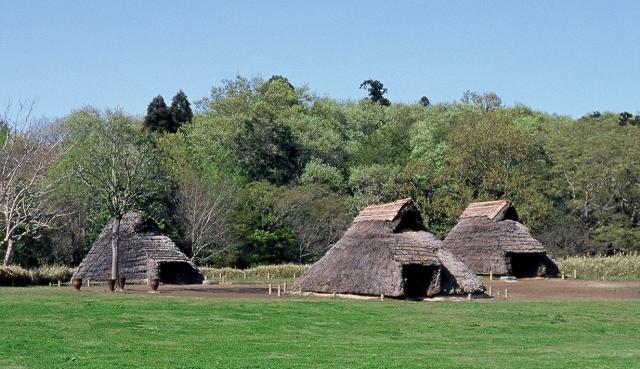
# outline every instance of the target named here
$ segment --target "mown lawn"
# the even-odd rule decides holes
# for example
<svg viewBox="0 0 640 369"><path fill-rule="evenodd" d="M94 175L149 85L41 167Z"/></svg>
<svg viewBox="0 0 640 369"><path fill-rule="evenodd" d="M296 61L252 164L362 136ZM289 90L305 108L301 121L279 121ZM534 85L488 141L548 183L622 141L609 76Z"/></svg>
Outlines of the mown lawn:
<svg viewBox="0 0 640 369"><path fill-rule="evenodd" d="M506 302L502 301L436 302L317 300L292 299L268 300L219 300L169 297L158 295L108 294L42 287L38 288L0 288L0 368L345 368L640 368L640 301L606 302Z"/></svg>

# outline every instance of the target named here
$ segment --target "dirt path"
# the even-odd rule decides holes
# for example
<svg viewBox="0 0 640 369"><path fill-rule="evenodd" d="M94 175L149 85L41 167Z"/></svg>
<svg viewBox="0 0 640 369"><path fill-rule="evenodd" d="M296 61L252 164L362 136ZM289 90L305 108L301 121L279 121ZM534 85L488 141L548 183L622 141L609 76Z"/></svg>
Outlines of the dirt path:
<svg viewBox="0 0 640 369"><path fill-rule="evenodd" d="M499 301L498 297L504 297L504 290L508 289L508 299L520 301L549 300L607 300L640 299L640 281L603 281L563 279L521 279L514 281L491 280L487 277L482 277L483 282L487 288L491 287L495 301ZM226 284L220 285L208 284L206 285L164 285L159 287L158 294L163 295L208 298L277 298L277 285L273 284L272 295L268 295L268 284ZM126 287L128 293L148 294L150 289L145 285L130 285ZM81 291L103 291L105 287L83 287Z"/></svg>
<svg viewBox="0 0 640 369"><path fill-rule="evenodd" d="M607 281L579 280L569 279L563 280L558 278L550 279L521 279L514 281L491 280L483 277L482 279L486 288L492 287L494 297L497 297L499 291L503 298L505 289L508 289L508 299L513 300L606 300L640 299L640 281Z"/></svg>

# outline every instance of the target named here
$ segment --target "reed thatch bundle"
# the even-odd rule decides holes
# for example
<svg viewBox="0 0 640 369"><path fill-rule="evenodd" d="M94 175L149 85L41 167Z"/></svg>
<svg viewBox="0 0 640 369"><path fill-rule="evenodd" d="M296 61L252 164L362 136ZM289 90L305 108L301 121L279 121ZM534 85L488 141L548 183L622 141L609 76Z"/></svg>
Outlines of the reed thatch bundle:
<svg viewBox="0 0 640 369"><path fill-rule="evenodd" d="M497 201L471 203L461 216L458 223L447 236L444 241L444 247L449 250L475 272L479 274L488 274L492 272L497 275L534 276L555 275L559 272L554 262L547 256L544 246L532 236L528 228L519 222L518 216L515 208L506 199Z"/></svg>
<svg viewBox="0 0 640 369"><path fill-rule="evenodd" d="M421 297L439 294L483 293L484 287L476 276L451 254L441 250L441 241L425 230L417 205L410 199L404 199L392 203L368 206L354 219L353 223L340 240L317 262L308 269L293 285L296 290L323 293L338 293L372 295L383 295L393 297Z"/></svg>
<svg viewBox="0 0 640 369"><path fill-rule="evenodd" d="M160 278L163 283L202 283L203 277L195 265L174 243L171 239L158 233L158 227L152 220L145 221L141 213L129 212L121 219L119 245L119 275L133 281L140 281L150 278ZM94 281L104 281L110 277L112 252L111 243L113 219L105 227L80 265L75 276Z"/></svg>

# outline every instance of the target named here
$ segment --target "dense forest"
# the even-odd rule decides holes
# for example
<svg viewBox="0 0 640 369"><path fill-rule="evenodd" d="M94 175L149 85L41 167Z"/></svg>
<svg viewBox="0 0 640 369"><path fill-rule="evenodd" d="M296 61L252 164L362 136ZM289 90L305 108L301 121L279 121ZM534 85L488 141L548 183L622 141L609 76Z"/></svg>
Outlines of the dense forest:
<svg viewBox="0 0 640 369"><path fill-rule="evenodd" d="M101 111L87 106L55 121L32 120L29 106L9 108L0 122L0 233L4 262L30 266L55 263L78 264L108 220L130 210L142 211L201 265L245 267L270 263L314 261L338 240L357 212L368 204L412 197L420 204L427 227L443 239L465 207L472 200L510 199L516 206L522 220L556 257L577 254L607 254L640 250L640 116L624 112L592 112L578 119L536 111L524 105L504 106L496 93L465 91L459 101L433 104L424 95L411 105L387 100L384 85L376 80L363 81L361 101L341 101L315 94L305 86L294 87L284 76L274 76L268 79L236 77L212 88L211 95L191 103L181 90L168 105L161 95L152 99L143 118L115 110Z"/></svg>

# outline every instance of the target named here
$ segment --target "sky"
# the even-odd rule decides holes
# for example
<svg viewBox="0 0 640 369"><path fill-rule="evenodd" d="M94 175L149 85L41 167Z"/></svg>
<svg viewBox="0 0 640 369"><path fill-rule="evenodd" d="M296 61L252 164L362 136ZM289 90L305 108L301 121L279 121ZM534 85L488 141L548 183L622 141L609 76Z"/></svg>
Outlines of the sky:
<svg viewBox="0 0 640 369"><path fill-rule="evenodd" d="M194 101L209 95L211 88L236 75L269 77L283 74L295 85L306 84L315 93L341 99L360 99L366 93L358 88L363 80L371 78L382 81L392 102L415 102L424 94L433 102L449 102L459 99L465 90L496 92L507 106L518 102L546 112L578 117L595 110L640 113L640 1L507 0L411 1L240 1L5 1L0 1L0 108L15 102L36 100L35 114L42 117L61 117L87 104L100 108L121 108L132 114L143 115L150 100L159 93L169 100L180 88Z"/></svg>

